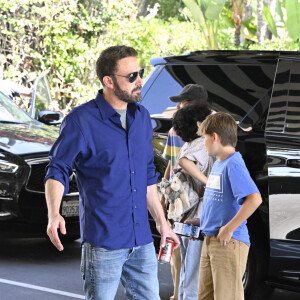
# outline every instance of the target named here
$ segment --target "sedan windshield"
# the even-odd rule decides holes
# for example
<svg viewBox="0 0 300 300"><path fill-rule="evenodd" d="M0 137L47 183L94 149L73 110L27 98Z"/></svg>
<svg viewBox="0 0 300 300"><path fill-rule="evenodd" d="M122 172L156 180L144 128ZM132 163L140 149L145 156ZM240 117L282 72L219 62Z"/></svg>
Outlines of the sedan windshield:
<svg viewBox="0 0 300 300"><path fill-rule="evenodd" d="M11 100L7 97L4 94L0 93L0 123L33 123L33 120L18 106Z"/></svg>

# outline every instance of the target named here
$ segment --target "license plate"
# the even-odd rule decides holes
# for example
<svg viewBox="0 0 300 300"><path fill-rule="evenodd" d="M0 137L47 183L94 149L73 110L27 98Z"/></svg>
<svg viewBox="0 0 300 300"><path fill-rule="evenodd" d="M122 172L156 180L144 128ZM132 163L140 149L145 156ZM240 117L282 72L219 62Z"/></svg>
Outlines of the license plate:
<svg viewBox="0 0 300 300"><path fill-rule="evenodd" d="M77 200L73 200L75 201L63 201L62 204L62 216L69 217L75 216L79 216L79 201Z"/></svg>

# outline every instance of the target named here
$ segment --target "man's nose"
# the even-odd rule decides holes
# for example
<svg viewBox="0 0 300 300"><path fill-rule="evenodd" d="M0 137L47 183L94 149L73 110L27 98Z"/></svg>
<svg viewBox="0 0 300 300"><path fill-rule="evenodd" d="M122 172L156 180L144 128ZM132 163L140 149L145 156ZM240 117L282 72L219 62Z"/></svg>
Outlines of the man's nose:
<svg viewBox="0 0 300 300"><path fill-rule="evenodd" d="M143 80L140 76L139 73L136 81L137 85L143 85Z"/></svg>

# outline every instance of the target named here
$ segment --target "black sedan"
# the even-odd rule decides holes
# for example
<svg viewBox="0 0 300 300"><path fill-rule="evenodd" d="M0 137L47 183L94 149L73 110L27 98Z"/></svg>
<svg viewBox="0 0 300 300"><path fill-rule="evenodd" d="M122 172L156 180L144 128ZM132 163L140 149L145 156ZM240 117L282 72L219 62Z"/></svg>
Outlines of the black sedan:
<svg viewBox="0 0 300 300"><path fill-rule="evenodd" d="M5 95L0 92L0 237L39 237L46 236L47 216L47 210L43 180L45 176L45 168L49 161L48 154L53 144L58 136L58 128L48 124L58 124L62 118L62 114L57 112L47 111L47 106L51 101L47 82L43 76L36 81L33 94L30 113L28 114ZM72 240L80 238L79 219L79 196L76 183L76 175L74 171L70 178L70 189L67 195L62 199L61 214L65 217L67 229L67 233L66 240Z"/></svg>

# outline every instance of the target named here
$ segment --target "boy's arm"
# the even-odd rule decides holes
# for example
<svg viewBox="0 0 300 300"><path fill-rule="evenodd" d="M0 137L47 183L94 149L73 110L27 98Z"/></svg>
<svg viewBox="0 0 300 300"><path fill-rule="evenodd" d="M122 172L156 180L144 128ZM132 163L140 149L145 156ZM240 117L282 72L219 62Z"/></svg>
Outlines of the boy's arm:
<svg viewBox="0 0 300 300"><path fill-rule="evenodd" d="M230 240L233 234L234 230L236 230L243 222L249 218L260 205L262 203L262 199L260 194L258 193L253 193L249 195L248 195L245 200L240 209L233 219L230 221L224 226L220 228L217 238L222 246L225 246Z"/></svg>
<svg viewBox="0 0 300 300"><path fill-rule="evenodd" d="M168 164L165 170L164 177L164 179L165 177L168 181L170 177L170 170L171 162L169 159Z"/></svg>
<svg viewBox="0 0 300 300"><path fill-rule="evenodd" d="M203 183L205 186L207 183L208 178L200 171L193 161L185 157L182 157L178 162L179 166L191 176L196 179Z"/></svg>

